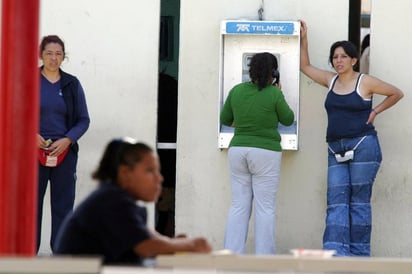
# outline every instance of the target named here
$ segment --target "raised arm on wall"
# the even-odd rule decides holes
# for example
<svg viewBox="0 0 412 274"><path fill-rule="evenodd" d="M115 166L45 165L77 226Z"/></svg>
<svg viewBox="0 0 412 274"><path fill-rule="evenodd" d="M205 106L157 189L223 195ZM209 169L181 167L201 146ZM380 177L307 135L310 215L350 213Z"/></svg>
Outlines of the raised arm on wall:
<svg viewBox="0 0 412 274"><path fill-rule="evenodd" d="M300 42L301 51L300 54L300 70L307 76L319 84L323 86L328 87L331 80L334 74L332 72L320 69L311 65L308 51L308 47L307 26L304 20L300 20L301 24L300 35L301 33Z"/></svg>

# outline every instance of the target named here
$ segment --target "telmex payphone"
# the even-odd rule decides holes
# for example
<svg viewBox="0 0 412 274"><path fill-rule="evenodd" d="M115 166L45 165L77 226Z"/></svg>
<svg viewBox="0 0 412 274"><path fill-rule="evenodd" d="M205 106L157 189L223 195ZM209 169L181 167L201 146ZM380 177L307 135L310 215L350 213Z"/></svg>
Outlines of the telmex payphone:
<svg viewBox="0 0 412 274"><path fill-rule="evenodd" d="M221 111L225 100L232 87L241 82L250 81L249 74L249 62L253 55L259 52L269 52L275 55L278 61L280 77L281 88L288 103L294 112L295 118L293 125L286 127L279 123L278 130L282 138L281 142L282 148L286 150L298 150L298 144L299 85L300 63L300 22L296 21L222 21L220 33L221 37L220 78L219 103ZM219 129L218 144L219 148L228 148L231 139L234 133L234 128L225 126L219 123Z"/></svg>

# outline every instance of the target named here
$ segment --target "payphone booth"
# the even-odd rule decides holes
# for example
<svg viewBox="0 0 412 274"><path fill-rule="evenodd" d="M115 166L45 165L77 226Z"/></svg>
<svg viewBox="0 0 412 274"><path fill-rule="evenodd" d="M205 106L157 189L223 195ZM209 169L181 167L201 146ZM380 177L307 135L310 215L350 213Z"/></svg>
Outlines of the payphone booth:
<svg viewBox="0 0 412 274"><path fill-rule="evenodd" d="M278 61L281 88L288 103L296 115L293 125L286 127L282 125L278 125L278 130L281 135L281 145L284 150L298 150L298 144L299 91L300 59L300 22L296 21L222 21L220 33L221 37L220 81L219 102L221 111L225 100L232 87L241 82L250 81L249 74L249 62L253 55L260 52L269 52L275 55ZM231 139L234 133L234 128L221 125L219 121L218 145L220 149L228 148Z"/></svg>

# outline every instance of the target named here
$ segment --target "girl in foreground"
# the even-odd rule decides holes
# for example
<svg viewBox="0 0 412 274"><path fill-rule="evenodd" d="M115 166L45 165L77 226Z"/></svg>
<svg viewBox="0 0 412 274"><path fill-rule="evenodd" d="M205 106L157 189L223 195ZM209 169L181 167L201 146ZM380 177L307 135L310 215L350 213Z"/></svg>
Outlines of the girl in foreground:
<svg viewBox="0 0 412 274"><path fill-rule="evenodd" d="M84 201L78 207L65 221L58 235L55 254L80 255L84 256L97 255L102 256L105 264L142 264L143 258L150 258L160 254L169 254L181 251L209 253L212 249L205 238L171 238L163 236L146 226L146 209L136 204L136 201L153 202L157 200L161 192L163 178L160 172L160 166L157 154L149 147L130 138L114 139L107 146L98 168L93 174L93 178L100 181L99 187Z"/></svg>

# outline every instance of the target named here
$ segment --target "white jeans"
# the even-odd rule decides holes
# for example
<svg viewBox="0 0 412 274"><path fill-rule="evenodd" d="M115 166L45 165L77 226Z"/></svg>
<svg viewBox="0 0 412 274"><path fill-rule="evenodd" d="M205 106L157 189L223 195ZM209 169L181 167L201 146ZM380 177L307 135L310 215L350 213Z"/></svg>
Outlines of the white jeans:
<svg viewBox="0 0 412 274"><path fill-rule="evenodd" d="M281 161L282 153L280 152L257 148L249 147L230 147L228 152L231 181L232 202L227 221L226 227L224 247L238 254L244 254L245 245L247 237L249 223L252 207L252 201L254 201L255 219L254 233L255 235L255 254L276 254L275 239L275 219L276 197L280 176Z"/></svg>

